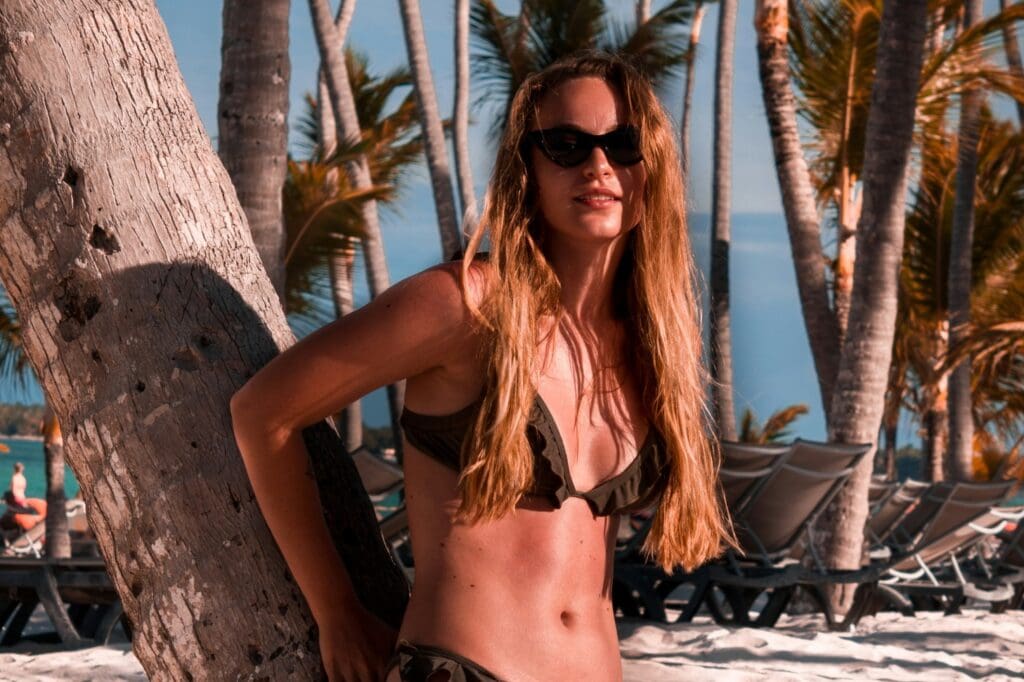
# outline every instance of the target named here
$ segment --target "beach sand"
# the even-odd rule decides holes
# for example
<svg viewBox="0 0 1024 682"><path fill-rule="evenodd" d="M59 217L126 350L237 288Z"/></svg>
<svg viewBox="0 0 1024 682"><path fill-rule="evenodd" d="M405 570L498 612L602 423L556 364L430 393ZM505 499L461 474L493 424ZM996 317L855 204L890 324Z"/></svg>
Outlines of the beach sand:
<svg viewBox="0 0 1024 682"><path fill-rule="evenodd" d="M920 613L912 619L892 612L864 619L854 633L823 632L820 616L784 616L775 629L726 629L701 616L691 624L657 625L638 620L619 621L624 678L628 682L652 682L686 680L724 682L850 680L936 681L984 679L994 681L1024 679L1024 610L994 615L985 610L965 610L962 615L944 616L939 613ZM55 646L27 643L0 649L0 681L53 680L87 681L145 680L145 674L125 641L110 645L65 652ZM34 621L44 628L45 617L39 609Z"/></svg>

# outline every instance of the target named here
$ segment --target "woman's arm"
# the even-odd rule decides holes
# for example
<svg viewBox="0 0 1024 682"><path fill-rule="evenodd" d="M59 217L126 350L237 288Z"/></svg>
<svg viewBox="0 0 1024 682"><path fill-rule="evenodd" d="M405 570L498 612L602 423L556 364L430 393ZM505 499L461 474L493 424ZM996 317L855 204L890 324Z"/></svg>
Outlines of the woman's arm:
<svg viewBox="0 0 1024 682"><path fill-rule="evenodd" d="M446 265L426 271L394 286L368 305L307 337L275 358L232 397L231 408L235 436L260 509L322 631L337 632L357 649L374 644L367 640L367 613L360 604L324 521L301 430L338 411L361 396L382 385L443 367L465 347L471 324L457 284L455 265Z"/></svg>

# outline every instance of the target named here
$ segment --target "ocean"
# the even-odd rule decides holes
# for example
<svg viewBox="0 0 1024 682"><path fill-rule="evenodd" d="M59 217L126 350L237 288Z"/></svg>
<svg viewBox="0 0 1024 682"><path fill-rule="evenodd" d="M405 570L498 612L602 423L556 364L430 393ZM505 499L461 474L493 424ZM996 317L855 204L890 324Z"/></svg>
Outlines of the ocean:
<svg viewBox="0 0 1024 682"><path fill-rule="evenodd" d="M0 492L9 489L10 477L13 473L13 467L16 462L22 462L25 466L24 474L27 481L27 497L45 498L46 490L45 464L42 441L32 440L16 440L4 438L0 438L0 442L10 448L10 452L0 452ZM70 467L65 464L65 494L69 499L78 493L79 486Z"/></svg>

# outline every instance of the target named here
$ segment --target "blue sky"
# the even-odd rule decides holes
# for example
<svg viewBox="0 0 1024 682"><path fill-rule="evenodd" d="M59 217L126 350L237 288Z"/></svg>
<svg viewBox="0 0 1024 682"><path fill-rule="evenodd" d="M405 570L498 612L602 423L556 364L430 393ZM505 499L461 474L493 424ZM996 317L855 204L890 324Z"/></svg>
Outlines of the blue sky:
<svg viewBox="0 0 1024 682"><path fill-rule="evenodd" d="M740 2L737 22L733 125L733 246L731 267L736 404L739 410L751 405L762 418L774 410L795 403L808 403L812 413L797 422L796 435L822 439L824 422L799 305L759 84L751 2ZM221 3L208 0L156 0L157 7L167 27L180 68L208 134L215 138L221 39ZM710 191L714 60L717 5L711 4L704 21L697 61L692 124L691 230L698 263L706 264L710 247L708 237ZM381 215L392 282L404 278L439 261L440 249L426 170L415 178L399 210ZM397 1L358 3L348 42L368 56L372 72L380 73L408 62ZM453 93L453 2L420 1L439 105L444 115L450 115ZM302 95L314 89L319 59L311 27L307 1L293 0L291 15L291 104L289 117L293 127L301 113ZM473 169L478 195L482 195L492 160L485 113L471 128ZM378 394L367 400L366 417L371 424L383 424L386 415L384 400ZM663 99L670 112L678 118L681 108L681 79L665 89ZM37 386L24 391L0 385L0 400L41 400ZM611 1L614 16L628 22L633 13L633 0ZM518 2L502 0L497 3L504 11L515 11ZM994 0L987 0L986 12L996 9ZM901 438L909 438L912 430L905 426ZM365 287L356 296L365 302ZM655 11L666 2L653 2Z"/></svg>

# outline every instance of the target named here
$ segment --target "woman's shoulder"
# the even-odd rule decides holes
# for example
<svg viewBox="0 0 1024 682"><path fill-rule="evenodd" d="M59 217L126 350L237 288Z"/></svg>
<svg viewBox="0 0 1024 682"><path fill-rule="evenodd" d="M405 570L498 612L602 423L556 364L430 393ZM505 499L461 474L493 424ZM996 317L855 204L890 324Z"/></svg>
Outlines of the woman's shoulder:
<svg viewBox="0 0 1024 682"><path fill-rule="evenodd" d="M479 310L493 286L493 267L485 253L478 255L466 266L461 259L444 262L426 269L408 278L396 286L402 288L406 294L423 303L433 316L440 315L451 316L456 319L472 314L469 306Z"/></svg>

